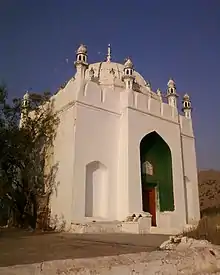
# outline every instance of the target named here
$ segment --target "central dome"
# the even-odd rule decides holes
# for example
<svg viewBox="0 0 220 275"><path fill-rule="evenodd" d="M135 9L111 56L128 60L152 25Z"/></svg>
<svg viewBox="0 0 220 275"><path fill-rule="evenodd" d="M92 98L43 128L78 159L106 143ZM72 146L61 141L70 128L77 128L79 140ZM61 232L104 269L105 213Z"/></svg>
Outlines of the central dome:
<svg viewBox="0 0 220 275"><path fill-rule="evenodd" d="M122 77L124 73L124 69L125 67L124 65L119 63L111 62L105 61L107 62L99 62L91 64L89 66L86 72L86 77L89 77L89 71L92 70L94 71L94 78L98 80L100 84L105 84L109 81L108 80L113 78L113 77L118 80L116 81L119 83L121 83L121 85L125 85L124 84L122 80ZM146 86L146 82L144 79L138 72L134 71L133 74L134 75L136 84L142 87Z"/></svg>

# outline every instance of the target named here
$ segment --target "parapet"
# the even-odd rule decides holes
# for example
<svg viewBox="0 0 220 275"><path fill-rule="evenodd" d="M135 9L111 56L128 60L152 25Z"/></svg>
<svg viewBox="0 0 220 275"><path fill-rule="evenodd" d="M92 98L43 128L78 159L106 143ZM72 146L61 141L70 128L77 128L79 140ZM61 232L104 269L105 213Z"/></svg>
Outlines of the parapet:
<svg viewBox="0 0 220 275"><path fill-rule="evenodd" d="M109 85L104 86L97 83L93 81L88 80L79 83L75 80L71 80L64 89L59 92L55 97L56 101L56 109L60 109L72 102L80 103L92 108L93 107L102 110L114 113L119 115L122 114L125 108L131 108L140 112L149 114L155 116L178 123L179 123L179 116L177 108L173 107L162 101L158 95L150 92L144 94L133 90L128 91L122 88Z"/></svg>
<svg viewBox="0 0 220 275"><path fill-rule="evenodd" d="M153 95L149 93L148 94L144 94L137 92L131 91L127 91L121 94L121 102L122 108L128 107L141 112L146 113L163 118L169 120L171 120L177 123L178 123L178 110L175 108L160 100L156 95L154 97Z"/></svg>
<svg viewBox="0 0 220 275"><path fill-rule="evenodd" d="M87 81L79 91L77 95L77 102L82 103L88 106L93 107L99 108L99 109L108 111L113 113L120 114L120 92L117 91L111 88L111 86L102 87L96 83L91 81Z"/></svg>

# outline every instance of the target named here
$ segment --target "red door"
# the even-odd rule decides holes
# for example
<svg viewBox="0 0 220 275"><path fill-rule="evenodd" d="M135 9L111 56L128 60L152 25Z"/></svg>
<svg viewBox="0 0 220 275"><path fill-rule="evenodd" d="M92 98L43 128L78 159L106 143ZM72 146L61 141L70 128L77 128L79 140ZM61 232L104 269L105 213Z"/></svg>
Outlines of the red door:
<svg viewBox="0 0 220 275"><path fill-rule="evenodd" d="M148 189L148 198L149 208L149 212L152 216L152 226L156 226L156 205L155 192L155 188L150 188L152 189Z"/></svg>
<svg viewBox="0 0 220 275"><path fill-rule="evenodd" d="M156 226L156 195L155 188L148 188L143 190L143 211L148 212L152 215L152 226Z"/></svg>

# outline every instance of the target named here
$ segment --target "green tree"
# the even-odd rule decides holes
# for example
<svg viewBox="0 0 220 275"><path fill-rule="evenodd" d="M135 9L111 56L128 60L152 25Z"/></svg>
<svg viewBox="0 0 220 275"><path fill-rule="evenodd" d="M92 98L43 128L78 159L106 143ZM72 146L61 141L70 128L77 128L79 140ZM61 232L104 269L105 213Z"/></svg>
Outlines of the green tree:
<svg viewBox="0 0 220 275"><path fill-rule="evenodd" d="M0 135L0 198L10 209L11 217L11 221L19 226L46 227L48 218L48 204L51 193L56 189L55 176L58 166L52 164L51 160L53 156L52 152L53 144L56 132L56 128L59 122L57 115L54 112L54 102L50 98L50 93L44 93L43 95L37 94L26 95L27 99L24 101L20 99L14 99L11 105L7 105L7 90L3 85L0 89ZM19 127L19 120L21 112L23 115L23 122L22 127Z"/></svg>

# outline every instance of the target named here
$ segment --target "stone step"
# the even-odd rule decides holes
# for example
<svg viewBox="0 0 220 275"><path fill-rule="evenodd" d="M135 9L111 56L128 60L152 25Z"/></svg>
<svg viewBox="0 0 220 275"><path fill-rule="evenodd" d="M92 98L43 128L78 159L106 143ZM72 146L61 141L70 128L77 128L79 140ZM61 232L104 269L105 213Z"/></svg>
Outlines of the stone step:
<svg viewBox="0 0 220 275"><path fill-rule="evenodd" d="M72 233L120 233L121 231L121 222L89 222L87 223L72 223L70 231Z"/></svg>
<svg viewBox="0 0 220 275"><path fill-rule="evenodd" d="M105 233L125 233L142 234L146 234L150 233L153 234L174 235L180 233L178 229L172 228L163 228L150 226L149 225L148 230L143 230L144 228L140 231L140 225L138 222L134 222L106 221L99 221L93 222L88 221L84 222L73 222L71 225L70 233L80 233L78 234L88 233L92 234L92 233L96 234Z"/></svg>

